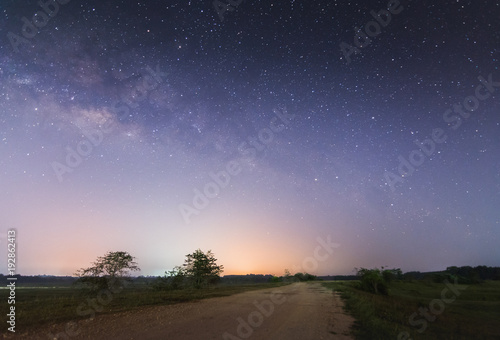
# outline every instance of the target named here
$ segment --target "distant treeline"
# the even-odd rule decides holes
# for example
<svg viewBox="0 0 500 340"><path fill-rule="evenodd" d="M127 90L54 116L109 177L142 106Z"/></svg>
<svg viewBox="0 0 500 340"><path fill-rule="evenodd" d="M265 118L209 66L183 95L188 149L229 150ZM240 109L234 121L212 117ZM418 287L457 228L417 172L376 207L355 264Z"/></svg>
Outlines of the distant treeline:
<svg viewBox="0 0 500 340"><path fill-rule="evenodd" d="M43 275L33 276L13 275L17 278L16 285L21 287L23 286L28 287L32 286L43 287L51 287L55 286L59 287L64 286L71 286L77 279L76 277L68 276L57 276ZM0 274L0 279L3 283L7 281L7 276Z"/></svg>
<svg viewBox="0 0 500 340"><path fill-rule="evenodd" d="M407 272L397 279L408 281L415 280L429 280L435 282L442 282L446 280L453 281L457 279L459 283L469 284L481 282L485 280L500 280L500 267L476 266L477 267L465 266L460 267L452 266L443 271L433 272L423 272L415 271ZM16 285L20 286L57 287L71 286L78 278L70 276L52 276L48 275L34 276L30 276L14 275L18 278ZM272 275L254 274L248 274L246 275L226 275L220 278L220 283L225 284L241 284L264 283L276 281L277 277ZM329 281L342 280L360 280L359 276L355 275L332 275L315 277L311 275L309 279L313 279ZM148 285L159 277L154 276L141 276L132 278L132 282L139 285ZM299 276L310 275L308 274L297 273L289 279L293 279L296 275L301 281L305 279ZM7 276L0 274L0 280L5 283Z"/></svg>
<svg viewBox="0 0 500 340"><path fill-rule="evenodd" d="M446 271L453 275L454 275L474 281L475 280L500 280L500 267L496 267L478 266L474 267L468 266L464 266L460 267L452 266L453 267L448 267Z"/></svg>
<svg viewBox="0 0 500 340"><path fill-rule="evenodd" d="M443 271L431 272L426 272L412 271L404 273L401 277L397 277L394 279L407 281L416 280L427 280L437 282L442 282L445 280L449 280L454 281L455 278L461 283L465 284L470 283L478 283L487 280L500 280L500 267L476 266L477 267L465 266L458 267L456 266L452 266ZM356 275L335 275L333 276L321 276L317 279L326 280L358 280L361 278Z"/></svg>
<svg viewBox="0 0 500 340"><path fill-rule="evenodd" d="M249 274L245 275L226 275L222 277L221 276L220 283L225 284L238 284L261 283L266 283L271 281L273 277L273 275L252 274Z"/></svg>
<svg viewBox="0 0 500 340"><path fill-rule="evenodd" d="M329 275L327 276L318 276L319 281L320 280L329 281L335 281L340 280L344 281L359 280L359 277L355 275L335 275L331 276Z"/></svg>
<svg viewBox="0 0 500 340"><path fill-rule="evenodd" d="M27 287L33 286L42 287L68 287L73 285L77 281L78 277L66 276L51 276L47 275L35 276L29 276L15 275L17 278L16 285L22 287L22 286ZM220 283L225 284L240 284L263 283L271 282L274 275L250 274L246 275L227 275L220 278ZM150 284L157 280L158 276L140 276L131 278L131 283L142 286ZM6 282L7 277L0 273L0 278L1 282Z"/></svg>
<svg viewBox="0 0 500 340"><path fill-rule="evenodd" d="M442 282L445 280L453 280L457 279L459 283L470 284L479 283L486 280L500 280L500 267L496 267L478 266L474 267L468 266L457 267L455 266L451 266L446 269L446 271L434 273L430 274L430 275L434 282Z"/></svg>
<svg viewBox="0 0 500 340"><path fill-rule="evenodd" d="M443 282L446 280L453 281L457 279L458 283L467 284L479 283L486 280L500 280L500 267L475 266L477 267L465 266L460 267L452 266L443 271L433 272L424 272L424 273L416 271L408 272L403 274L403 279L408 281L415 280L426 280L438 283Z"/></svg>

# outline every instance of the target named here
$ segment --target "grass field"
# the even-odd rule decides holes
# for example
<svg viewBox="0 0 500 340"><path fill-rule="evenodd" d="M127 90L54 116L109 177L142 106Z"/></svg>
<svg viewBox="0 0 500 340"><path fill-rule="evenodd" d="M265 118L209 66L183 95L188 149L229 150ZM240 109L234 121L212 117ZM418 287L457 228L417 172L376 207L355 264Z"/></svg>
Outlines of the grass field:
<svg viewBox="0 0 500 340"><path fill-rule="evenodd" d="M389 296L376 295L356 289L356 282L327 282L323 283L326 287L339 291L346 304L346 308L357 320L353 332L357 339L463 339L500 339L500 281L487 281L481 284L448 286L444 283L432 283L425 281L403 282L393 282L390 287Z"/></svg>
<svg viewBox="0 0 500 340"><path fill-rule="evenodd" d="M231 295L252 290L277 287L285 285L284 283L267 283L265 284L231 285L220 285L206 289L188 289L172 291L159 291L146 287L129 287L114 293L107 291L92 293L85 293L81 289L70 287L48 288L17 288L16 293L16 331L30 330L43 325L82 319L102 314L135 309L141 307L159 305L165 305L177 303ZM0 301L7 301L8 290L2 289L0 293ZM8 324L4 320L1 327L0 332L6 332ZM8 314L8 304L2 311L2 315ZM6 321L7 316L3 317Z"/></svg>

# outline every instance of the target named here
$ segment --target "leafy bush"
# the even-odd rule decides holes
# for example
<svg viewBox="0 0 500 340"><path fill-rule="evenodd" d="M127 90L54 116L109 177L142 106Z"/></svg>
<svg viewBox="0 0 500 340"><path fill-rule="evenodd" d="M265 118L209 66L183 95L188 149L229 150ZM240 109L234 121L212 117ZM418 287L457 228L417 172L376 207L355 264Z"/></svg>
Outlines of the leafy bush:
<svg viewBox="0 0 500 340"><path fill-rule="evenodd" d="M359 289L376 294L389 295L389 285L392 281L397 280L401 280L403 276L401 269L385 269L385 271L383 266L381 269L376 268L374 269L367 269L365 268L355 269L360 279Z"/></svg>
<svg viewBox="0 0 500 340"><path fill-rule="evenodd" d="M160 290L176 290L184 288L186 284L186 274L182 267L176 266L173 270L166 272L164 277L159 277L153 284L153 288Z"/></svg>
<svg viewBox="0 0 500 340"><path fill-rule="evenodd" d="M313 281L317 279L318 278L314 275L307 273L299 273L301 272L294 274L294 278L295 278L299 281Z"/></svg>
<svg viewBox="0 0 500 340"><path fill-rule="evenodd" d="M283 281L282 277L273 276L270 280L271 284L272 283L282 282Z"/></svg>
<svg viewBox="0 0 500 340"><path fill-rule="evenodd" d="M198 289L207 287L220 281L220 275L223 271L223 265L217 265L214 255L210 250L206 253L205 253L199 249L191 254L186 255L186 260L182 267L177 266L171 271L165 272L165 276L160 278L154 283L153 288L161 290L172 290L181 289L188 286L193 287Z"/></svg>

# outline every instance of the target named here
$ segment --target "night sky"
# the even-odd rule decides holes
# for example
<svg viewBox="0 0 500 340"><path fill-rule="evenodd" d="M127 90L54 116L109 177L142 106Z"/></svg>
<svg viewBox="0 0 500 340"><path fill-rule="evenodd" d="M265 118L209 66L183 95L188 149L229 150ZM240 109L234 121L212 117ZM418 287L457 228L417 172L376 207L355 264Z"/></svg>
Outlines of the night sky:
<svg viewBox="0 0 500 340"><path fill-rule="evenodd" d="M354 267L396 266L405 271L438 271L452 265L500 265L500 5L494 1L255 1L223 0L183 1L46 1L45 10L36 1L2 0L0 7L0 220L1 272L6 273L7 229L17 229L17 272L27 275L43 274L70 275L109 251L129 251L136 259L143 275L159 275L184 261L185 255L199 248L213 251L227 274L283 274L285 268L317 274L352 274ZM333 251L316 254L318 244L336 244Z"/></svg>

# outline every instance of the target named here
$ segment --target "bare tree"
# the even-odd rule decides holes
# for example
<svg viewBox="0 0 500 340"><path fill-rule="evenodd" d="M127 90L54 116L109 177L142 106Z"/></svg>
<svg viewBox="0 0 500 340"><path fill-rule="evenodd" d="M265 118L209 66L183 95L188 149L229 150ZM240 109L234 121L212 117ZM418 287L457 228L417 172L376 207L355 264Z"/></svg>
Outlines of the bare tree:
<svg viewBox="0 0 500 340"><path fill-rule="evenodd" d="M122 285L124 280L128 278L131 271L138 271L140 269L134 261L135 258L127 252L119 251L115 252L109 252L104 256L98 257L91 267L86 268L82 268L75 273L79 278L76 282L87 284L93 289L104 289Z"/></svg>

